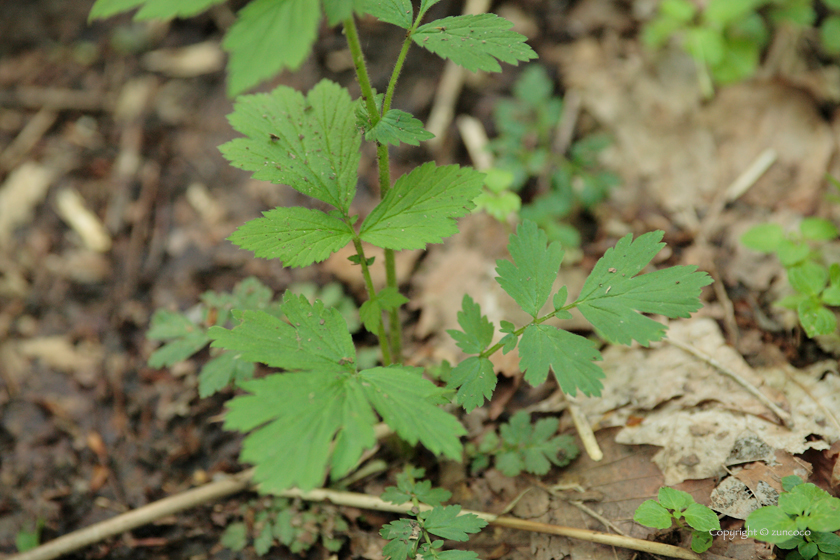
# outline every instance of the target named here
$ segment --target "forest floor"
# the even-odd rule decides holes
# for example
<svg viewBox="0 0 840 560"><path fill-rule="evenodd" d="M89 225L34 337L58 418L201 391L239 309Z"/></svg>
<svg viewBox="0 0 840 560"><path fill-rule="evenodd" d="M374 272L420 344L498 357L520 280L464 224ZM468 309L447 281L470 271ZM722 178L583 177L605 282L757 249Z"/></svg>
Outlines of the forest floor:
<svg viewBox="0 0 840 560"><path fill-rule="evenodd" d="M145 363L157 344L144 338L154 309L188 310L206 290L225 291L252 275L278 293L299 282L320 286L337 281L360 304L364 293L358 273L341 254L302 271L255 258L224 240L239 225L274 206L307 204L296 191L253 180L227 164L216 147L236 136L224 117L233 110L226 94L220 41L232 13L223 9L173 24L136 24L125 16L87 24L91 0L0 2L0 553L15 553L15 538L40 524L43 542L244 468L237 460L242 436L222 430L223 405L231 390L200 400L195 376L208 351L176 367L156 370ZM592 423L606 458L597 463L584 456L542 478L506 478L493 468L472 476L467 465L444 463L429 474L467 508L498 512L526 490L511 514L537 521L603 530L601 522L570 503L578 499L631 535L645 538L653 532L632 523L633 510L665 484L688 491L701 503L717 503L725 528L738 529L758 483L797 473L836 495L840 489L840 376L837 365L838 344L807 339L793 314L770 305L790 290L778 259L746 250L738 240L751 226L772 221L792 230L803 216L818 216L840 223L840 204L828 202L827 173L840 177L840 90L832 73L811 69L799 55L767 58L756 79L720 89L711 101L701 97L693 60L675 49L652 54L640 46L638 31L651 2L509 0L492 6L525 33L560 94L577 98L576 137L602 131L613 139L601 162L622 179L606 201L574 222L584 234L580 252L559 278L574 295L597 259L624 234L664 229L667 245L656 265L697 264L717 281L703 292L704 308L689 320L671 321L669 335L749 379L795 419L793 430L708 362L672 344L604 349L607 385L602 398L576 401ZM495 259L503 257L510 228L482 214L461 221L461 233L423 255L408 252L400 257L403 290L413 301L406 318L409 362L423 366L460 359L459 350L448 335L466 292L497 322L516 315L493 280ZM257 495L247 491L98 543L68 556L80 558L254 558L252 547L234 553L218 544L223 531ZM519 410L561 417L561 431L575 433L555 386L529 388L508 354L495 364L501 380L493 401L464 419L472 439ZM467 545L485 559L632 558L629 550L514 530L488 530ZM283 84L306 90L326 76L358 93L342 33L323 27L314 53L297 73L284 73L261 91ZM395 106L427 119L445 62L417 49L409 55ZM468 76L454 113L478 118L493 138L492 107L509 93L521 69L505 65L503 73ZM388 514L321 506L350 523L337 556L381 560L380 526L392 519ZM375 88L383 89L399 48L401 30L366 19L359 25ZM403 146L393 151L395 177L421 162L472 164L454 123L445 128L435 150ZM750 539L717 540L711 552L735 559L769 557L769 548ZM364 215L375 203L376 165L370 150L362 158L362 188L355 210ZM393 482L394 469L356 482L352 490L376 495ZM732 197L730 186L751 166L769 156L773 162ZM438 17L460 13L461 2L442 0L433 10ZM327 559L331 553L315 544L306 555ZM584 333L587 324L574 318L565 326ZM197 43L186 65L176 56ZM435 465L422 453L412 459L422 466ZM555 484L586 490L544 491ZM826 255L840 255L836 242L827 244ZM383 456L394 460L400 452L386 446ZM274 548L272 557L292 557L284 548Z"/></svg>

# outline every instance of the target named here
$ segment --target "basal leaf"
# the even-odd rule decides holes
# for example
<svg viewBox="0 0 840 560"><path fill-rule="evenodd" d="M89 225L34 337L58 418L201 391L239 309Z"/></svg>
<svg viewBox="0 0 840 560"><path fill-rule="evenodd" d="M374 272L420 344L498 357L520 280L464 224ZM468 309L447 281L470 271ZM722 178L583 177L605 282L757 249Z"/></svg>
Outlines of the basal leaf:
<svg viewBox="0 0 840 560"><path fill-rule="evenodd" d="M424 129L421 121L415 118L409 113L395 109L390 109L365 135L365 140L374 141L385 144L399 145L400 142L416 146L422 141L434 138L433 134Z"/></svg>
<svg viewBox="0 0 840 560"><path fill-rule="evenodd" d="M277 258L287 267L304 267L323 260L349 243L354 235L353 228L340 219L319 210L296 207L279 207L263 213L264 217L252 220L239 227L228 239L233 243L244 249L253 251L256 257L269 259Z"/></svg>
<svg viewBox="0 0 840 560"><path fill-rule="evenodd" d="M413 9L411 0L363 0L362 6L365 13L372 15L382 21L407 29L411 28L413 17Z"/></svg>
<svg viewBox="0 0 840 560"><path fill-rule="evenodd" d="M221 146L220 150L233 166L253 172L254 178L280 184L286 184L298 191L334 206L346 215L355 194L360 153L361 136L356 126L353 105L348 92L333 82L322 80L305 97L295 90L284 86L278 87L270 93L241 96L237 99L233 113L228 116L231 126L247 138L238 138Z"/></svg>
<svg viewBox="0 0 840 560"><path fill-rule="evenodd" d="M497 378L492 365L489 359L472 356L460 362L450 373L449 387L458 387L455 401L463 406L468 413L477 407L483 405L485 400L491 398L497 383Z"/></svg>
<svg viewBox="0 0 840 560"><path fill-rule="evenodd" d="M720 530L720 523L716 514L708 507L698 503L693 503L685 509L684 515L685 521L693 528L698 531L707 533L714 530Z"/></svg>
<svg viewBox="0 0 840 560"><path fill-rule="evenodd" d="M483 352L492 340L494 330L493 325L485 316L481 315L481 310L479 305L473 301L469 295L465 294L462 303L462 311L458 312L457 319L462 331L452 329L447 331L461 349L468 354L477 354Z"/></svg>
<svg viewBox="0 0 840 560"><path fill-rule="evenodd" d="M241 387L253 394L235 397L229 403L224 427L245 432L255 430L244 439L241 461L256 464L255 479L265 492L282 491L294 485L307 491L323 483L328 466L332 467L331 473L334 478L342 476L356 463L364 450L375 445L374 425L376 417L359 386L359 381L347 373L322 372L280 374L243 383Z"/></svg>
<svg viewBox="0 0 840 560"><path fill-rule="evenodd" d="M228 386L231 382L236 381L240 382L252 378L255 368L253 363L237 358L233 352L225 352L208 361L201 369L199 376L199 397L204 398L212 395Z"/></svg>
<svg viewBox="0 0 840 560"><path fill-rule="evenodd" d="M466 215L475 205L471 202L481 191L483 174L469 168L462 168L456 165L437 167L433 162L429 162L400 177L385 197L366 218L361 227L360 236L363 240L383 248L399 250L410 249L424 249L428 243L440 243L445 238L458 232L455 218Z"/></svg>
<svg viewBox="0 0 840 560"><path fill-rule="evenodd" d="M345 322L338 311L333 308L326 309L319 300L313 306L302 296L297 296L286 292L281 308L291 324L263 311L246 311L240 314L243 322L231 331L217 326L210 329L209 334L213 341L212 346L226 348L247 361L260 362L270 366L290 370L342 372L354 370L355 348Z"/></svg>
<svg viewBox="0 0 840 560"><path fill-rule="evenodd" d="M501 72L501 67L496 59L516 66L518 62L537 58L536 53L525 43L526 37L509 29L514 25L509 21L494 14L484 13L483 14L454 16L445 18L420 26L411 37L416 44L473 72L480 70L495 72Z"/></svg>
<svg viewBox="0 0 840 560"><path fill-rule="evenodd" d="M395 309L408 302L408 298L399 293L397 289L393 287L389 287L381 290L372 298L363 303L359 311L359 315L362 322L367 330L372 333L377 334L381 321L382 313Z"/></svg>
<svg viewBox="0 0 840 560"><path fill-rule="evenodd" d="M584 284L576 305L586 319L590 321L609 342L627 344L635 340L646 347L651 341L661 340L667 327L639 313L654 313L673 318L687 317L702 306L699 297L701 288L711 283L712 279L705 273L696 271L697 266L675 266L636 277L665 244L660 243L664 232L659 231L645 234L633 241L630 234L619 240L615 247L608 250L598 262Z"/></svg>
<svg viewBox="0 0 840 560"><path fill-rule="evenodd" d="M544 382L551 366L563 392L575 396L578 389L587 396L600 396L602 385L599 380L605 376L602 369L592 361L603 360L594 343L578 335L546 325L530 325L525 330L519 342L520 368L525 372L525 380L535 386Z"/></svg>
<svg viewBox="0 0 840 560"><path fill-rule="evenodd" d="M647 527L659 529L666 529L672 526L673 520L671 513L664 507L654 500L646 500L637 508L633 519L638 523Z"/></svg>
<svg viewBox="0 0 840 560"><path fill-rule="evenodd" d="M421 369L404 366L390 366L364 370L359 375L365 395L386 423L404 440L413 446L419 442L435 454L442 454L453 460L460 460L462 449L459 437L467 434L465 430L455 417L436 406L441 402L442 391L431 382L423 378Z"/></svg>
<svg viewBox="0 0 840 560"><path fill-rule="evenodd" d="M659 503L668 509L681 512L695 502L694 498L687 492L663 486L659 489L658 494Z"/></svg>
<svg viewBox="0 0 840 560"><path fill-rule="evenodd" d="M440 506L420 513L419 517L424 520L424 528L431 534L447 539L463 542L469 540L469 534L478 532L487 525L486 521L473 514L461 514L461 505L452 505L450 506Z"/></svg>
<svg viewBox="0 0 840 560"><path fill-rule="evenodd" d="M789 539L792 532L797 529L793 519L776 506L767 506L757 509L748 515L745 525L756 540L773 543L780 543ZM761 531L761 529L767 529L770 531Z"/></svg>
<svg viewBox="0 0 840 560"><path fill-rule="evenodd" d="M547 236L534 222L526 221L517 226L516 234L510 236L508 246L513 262L506 260L498 260L496 271L499 275L496 279L499 284L517 303L525 311L535 318L549 297L553 283L558 273L564 254L559 243L555 242L547 247Z"/></svg>
<svg viewBox="0 0 840 560"><path fill-rule="evenodd" d="M224 2L224 0L97 0L91 9L89 16L89 21L96 19L103 19L138 7L142 7L134 16L135 20L185 18L194 16L206 10L212 6Z"/></svg>
<svg viewBox="0 0 840 560"><path fill-rule="evenodd" d="M285 68L296 70L308 56L316 38L320 19L320 2L313 0L254 0L237 13L237 19L226 35L222 44L223 48L230 53L228 67L229 73L228 94L234 96L254 86Z"/></svg>
<svg viewBox="0 0 840 560"><path fill-rule="evenodd" d="M548 472L552 464L564 466L577 456L579 451L569 436L555 436L558 426L557 418L542 418L532 425L530 415L524 411L519 411L511 417L510 421L500 427L500 433L503 441L502 450L497 456L497 468L507 476L516 476L523 470L533 474L543 475Z"/></svg>

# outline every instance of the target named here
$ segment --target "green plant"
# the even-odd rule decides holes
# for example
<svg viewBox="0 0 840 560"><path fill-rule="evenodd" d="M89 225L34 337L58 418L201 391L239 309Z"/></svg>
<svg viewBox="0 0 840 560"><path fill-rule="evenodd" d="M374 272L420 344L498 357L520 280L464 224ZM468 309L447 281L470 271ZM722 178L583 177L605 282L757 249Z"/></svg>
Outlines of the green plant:
<svg viewBox="0 0 840 560"><path fill-rule="evenodd" d="M345 319L337 309L286 291L278 303L262 291L230 312L235 327L228 329L218 317L218 302L215 320L187 324L170 313L152 324L152 336L189 347L156 362L164 364L189 355L208 341L244 371L236 384L245 391L228 401L225 428L246 433L240 460L256 465L254 479L267 494L296 486L305 491L353 471L365 451L375 446L374 426L381 418L402 440L455 460L462 460L462 437L466 432L454 414L439 407L454 400L469 412L491 396L497 380L488 356L520 346L520 366L530 384L544 383L551 368L564 392L600 395L602 371L595 362L602 358L594 341L544 323L554 317L566 317L577 307L608 342L646 344L664 337L666 327L641 313L685 317L700 308L699 291L712 280L692 266L679 266L639 275L664 245L661 231L623 238L599 260L576 300L567 304L567 288L551 293L564 253L534 222L524 221L510 238L511 260L497 261L498 283L533 319L522 327L503 320L501 341L491 345L495 328L467 295L458 319L462 330L450 333L469 357L451 370L447 388L426 379L423 369L404 364L399 308L407 301L396 282L394 251L423 248L457 232L456 219L471 211L485 178L471 168L425 163L392 182L387 143L417 143L430 136L412 116L391 106L401 69L411 45L421 46L470 70L500 71L499 61L515 63L536 57L507 21L493 14L447 17L421 25L425 14L438 0L422 0L416 13L410 0L255 0L241 10L224 43L231 51L231 91L239 92L282 66L298 65L313 42L323 8L329 25L342 23L363 96L354 102L345 88L324 79L306 94L281 86L271 92L238 97L228 121L242 136L219 148L232 165L252 172L255 178L288 185L333 209L327 211L301 207L278 207L240 227L229 240L261 258L277 258L287 267L303 267L319 262L350 243L357 252L349 259L360 268L368 296L359 311L361 322L378 340L382 366L362 365ZM377 94L370 84L353 13L365 13L406 29L405 39L384 95ZM381 201L363 220L349 211L355 196L362 138L376 143ZM99 17L141 5L138 17L189 15L216 0L98 0L92 13ZM387 286L375 290L370 272L375 260L366 256L364 242L383 248ZM454 505L437 514L418 514L418 522L432 535L438 515L462 524ZM279 371L258 379L247 379L256 361ZM423 554L436 555L437 545L429 542ZM228 383L209 383L208 391ZM269 53L248 58L243 53ZM551 296L553 305L541 311Z"/></svg>
<svg viewBox="0 0 840 560"><path fill-rule="evenodd" d="M598 154L609 145L609 139L603 135L590 135L572 144L567 153L556 153L554 138L562 117L563 101L553 95L553 84L542 66L533 65L525 69L513 88L514 98L500 100L493 110L498 137L488 145L496 157L495 167L502 172L488 173L485 192L476 200L476 204L498 219L503 220L522 203L513 202L516 196L512 191L521 191L531 178L536 178L538 195L519 211L522 219L532 220L545 230L551 240L559 241L568 247L579 247L580 233L571 225L561 220L593 207L604 199L611 188L619 183L616 175L603 169L597 160Z"/></svg>
<svg viewBox="0 0 840 560"><path fill-rule="evenodd" d="M556 435L559 422L556 418L542 418L532 425L529 413L520 410L510 418L509 422L501 425L498 436L494 430L485 434L479 445L469 444L466 449L467 456L472 458L471 469L474 474L489 466L491 457L495 458L495 467L507 476L514 477L524 470L530 474L545 475L553 464L559 467L564 467L578 456L579 451L572 437L567 435Z"/></svg>
<svg viewBox="0 0 840 560"><path fill-rule="evenodd" d="M764 253L774 253L785 268L789 283L796 293L777 300L776 305L797 311L800 323L809 337L831 334L837 330L837 321L834 312L826 307L840 306L840 263L826 263L819 245L824 242L836 239L840 233L831 221L819 218L806 218L801 221L798 232L787 234L778 224L762 224L749 229L740 240L747 248Z"/></svg>
<svg viewBox="0 0 840 560"><path fill-rule="evenodd" d="M34 525L33 530L29 531L21 529L16 535L15 542L16 547L19 552L25 552L39 546L42 531L45 523L44 519L39 517Z"/></svg>
<svg viewBox="0 0 840 560"><path fill-rule="evenodd" d="M298 500L294 501L282 498L264 498L260 500L252 500L242 508L243 516L252 518L252 522L239 521L228 524L221 538L221 544L234 551L242 551L251 541L257 554L263 557L275 544L282 544L295 554L307 551L319 541L329 552L337 552L345 542L335 534L347 531L348 525L336 507L329 505L307 504Z"/></svg>
<svg viewBox="0 0 840 560"><path fill-rule="evenodd" d="M486 521L471 513L462 514L460 505L442 506L451 496L451 492L438 488L432 488L428 480L417 481L425 475L425 470L409 466L397 476L397 487L388 487L382 495L382 499L398 505L411 502L413 506L411 510L411 518L402 518L387 524L380 531L381 536L390 541L383 549L383 555L393 560L401 560L421 558L425 560L477 560L478 556L475 552L458 550L442 550L443 538L462 542L468 540L470 534L478 532L487 525ZM421 511L421 503L433 507Z"/></svg>
<svg viewBox="0 0 840 560"><path fill-rule="evenodd" d="M840 538L834 533L840 529L840 499L834 497L811 483L806 483L798 476L787 476L782 479L783 491L779 496L778 505L762 507L750 513L746 521L746 527L750 535L761 541L772 543L782 549L789 550L785 560L808 560L815 557L821 560L840 560Z"/></svg>
<svg viewBox="0 0 840 560"><path fill-rule="evenodd" d="M661 487L658 493L658 500L646 500L637 508L633 519L638 523L645 526L662 530L671 528L674 522L679 529L691 529L691 549L698 553L704 552L710 548L713 540L712 531L720 530L720 523L715 513L708 507L697 503L689 493L667 487Z"/></svg>

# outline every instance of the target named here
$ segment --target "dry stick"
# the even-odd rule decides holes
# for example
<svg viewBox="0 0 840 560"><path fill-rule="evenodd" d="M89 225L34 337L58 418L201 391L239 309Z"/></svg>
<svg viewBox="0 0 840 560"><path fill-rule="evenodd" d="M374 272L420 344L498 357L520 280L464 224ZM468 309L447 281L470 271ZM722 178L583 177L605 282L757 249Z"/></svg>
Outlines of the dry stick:
<svg viewBox="0 0 840 560"><path fill-rule="evenodd" d="M672 338L667 338L667 342L697 357L733 380L740 385L769 409L790 429L794 428L794 423L791 414L783 410L739 374L733 370L720 363L714 358L706 354L695 347Z"/></svg>
<svg viewBox="0 0 840 560"><path fill-rule="evenodd" d="M585 450L591 459L597 462L603 460L603 453L599 446L593 430L585 414L575 400L567 394L566 399L569 403L569 410L571 414L573 422L580 437Z"/></svg>
<svg viewBox="0 0 840 560"><path fill-rule="evenodd" d="M46 109L40 109L29 121L11 143L0 154L0 172L7 171L15 167L38 142L43 136L52 126L55 122L58 115L53 111Z"/></svg>
<svg viewBox="0 0 840 560"><path fill-rule="evenodd" d="M31 550L8 558L8 560L51 560L97 542L173 514L250 488L254 469L249 469L231 477L209 483L201 487L178 494L61 537ZM684 548L629 537L588 530L536 522L471 510L462 510L463 514L471 513L496 526L568 537L608 545L688 560L700 560L700 556ZM412 503L396 505L373 496L363 494L322 489L317 489L307 492L294 489L277 494L281 497L299 498L309 501L329 501L334 504L366 509L399 513L407 513L413 507ZM432 507L421 504L420 509L425 510Z"/></svg>

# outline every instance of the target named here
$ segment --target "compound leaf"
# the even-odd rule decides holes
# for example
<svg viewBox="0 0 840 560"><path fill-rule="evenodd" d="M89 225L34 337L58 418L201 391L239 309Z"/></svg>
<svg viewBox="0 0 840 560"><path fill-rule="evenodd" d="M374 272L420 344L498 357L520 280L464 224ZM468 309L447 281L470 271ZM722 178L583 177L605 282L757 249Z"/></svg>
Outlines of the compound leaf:
<svg viewBox="0 0 840 560"><path fill-rule="evenodd" d="M296 207L279 207L263 213L264 217L248 221L237 229L228 239L233 243L244 249L253 251L256 257L269 259L277 258L287 267L304 267L324 260L331 254L339 250L352 240L354 233L352 227L342 220L319 210Z"/></svg>
<svg viewBox="0 0 840 560"><path fill-rule="evenodd" d="M148 362L149 366L155 368L170 366L187 359L200 350L211 340L203 330L198 330L183 337L175 339L165 344L153 352L150 356Z"/></svg>
<svg viewBox="0 0 840 560"><path fill-rule="evenodd" d="M628 344L635 340L644 346L663 337L667 327L639 313L657 313L671 318L687 317L702 306L699 300L700 289L713 281L706 273L696 272L697 266L675 266L636 277L665 244L661 242L664 232L657 231L644 234L633 241L631 233L624 237L599 260L584 284L576 305L585 318L610 342Z"/></svg>
<svg viewBox="0 0 840 560"><path fill-rule="evenodd" d="M411 0L363 0L362 8L365 13L372 15L381 21L393 24L405 29L411 28L413 17L413 9Z"/></svg>
<svg viewBox="0 0 840 560"><path fill-rule="evenodd" d="M433 134L424 129L421 121L415 118L409 113L396 109L390 109L377 123L365 133L365 140L378 142L384 144L391 144L397 146L401 142L418 147L420 142L434 138Z"/></svg>
<svg viewBox="0 0 840 560"><path fill-rule="evenodd" d="M552 463L558 466L564 466L577 456L579 451L569 436L555 436L559 422L554 418L544 418L532 425L529 413L520 410L508 422L500 427L500 433L503 441L502 450L497 454L496 466L507 476L516 476L523 470L533 474L543 475L548 472Z"/></svg>
<svg viewBox="0 0 840 560"><path fill-rule="evenodd" d="M443 391L431 382L423 378L421 368L396 366L378 367L362 371L359 375L364 394L386 423L404 440L410 444L415 445L419 442L435 454L442 454L453 460L461 460L462 447L459 438L467 433L455 417L435 405L444 403Z"/></svg>
<svg viewBox="0 0 840 560"><path fill-rule="evenodd" d="M494 14L483 14L453 16L434 21L419 27L411 37L416 44L473 72L480 70L495 72L501 72L501 67L497 60L515 65L519 62L537 58L536 53L525 43L526 37L509 29L514 25L509 21Z"/></svg>
<svg viewBox="0 0 840 560"><path fill-rule="evenodd" d="M241 324L231 330L218 327L211 327L209 334L213 341L212 346L225 348L234 352L238 358L288 370L341 372L354 370L355 348L345 322L338 311L333 308L325 309L322 302L316 301L314 305L310 304L304 296L297 296L286 292L281 309L292 325L273 315L260 310L250 310L240 313Z"/></svg>
<svg viewBox="0 0 840 560"><path fill-rule="evenodd" d="M375 445L374 425L377 420L360 387L360 382L348 373L320 371L315 372L279 374L243 383L241 387L253 394L235 397L229 403L224 427L245 432L255 430L244 439L241 460L257 465L254 477L264 491L281 491L293 486L308 490L322 484L328 465L334 478L342 476L354 465L364 450Z"/></svg>
<svg viewBox="0 0 840 560"><path fill-rule="evenodd" d="M321 17L320 2L312 0L255 0L237 13L237 19L226 35L222 44L223 48L230 53L228 94L234 96L254 86L285 68L296 70L307 57L317 36L318 26Z"/></svg>
<svg viewBox="0 0 840 560"><path fill-rule="evenodd" d="M224 2L224 0L97 0L91 9L89 16L89 21L96 19L103 19L138 7L142 8L133 16L136 20L184 18L191 17L200 13L212 6Z"/></svg>
<svg viewBox="0 0 840 560"><path fill-rule="evenodd" d="M199 397L204 398L212 395L228 386L233 381L243 381L253 377L255 367L253 363L237 358L233 352L225 352L205 363L199 374Z"/></svg>
<svg viewBox="0 0 840 560"><path fill-rule="evenodd" d="M493 325L486 316L482 316L480 306L472 300L470 296L465 294L462 303L462 311L457 312L457 320L463 331L452 329L447 331L456 342L457 346L468 354L477 354L483 352L493 339Z"/></svg>
<svg viewBox="0 0 840 560"><path fill-rule="evenodd" d="M490 360L482 357L472 356L460 362L450 373L449 387L459 387L454 401L462 405L468 413L477 407L483 405L484 401L491 398L497 383L497 378Z"/></svg>
<svg viewBox="0 0 840 560"><path fill-rule="evenodd" d="M153 340L165 340L186 337L202 329L181 313L174 312L163 309L159 309L154 312L151 320L149 329L146 334L147 338Z"/></svg>
<svg viewBox="0 0 840 560"><path fill-rule="evenodd" d="M394 287L388 287L379 291L374 297L363 303L359 311L359 316L365 327L369 332L377 334L381 321L382 313L398 308L409 301L406 297L399 293L398 289Z"/></svg>
<svg viewBox="0 0 840 560"><path fill-rule="evenodd" d="M551 366L563 392L575 396L578 389L587 396L600 396L602 385L599 380L604 377L603 370L592 360L602 360L602 356L593 343L585 338L566 331L545 325L532 324L526 328L519 342L520 367L525 373L525 380L535 386L544 382Z"/></svg>
<svg viewBox="0 0 840 560"><path fill-rule="evenodd" d="M517 303L525 311L535 318L547 300L560 267L564 253L559 243L555 242L547 246L547 236L535 223L526 220L517 227L516 234L510 236L508 246L513 262L501 259L497 261L496 273L500 275L496 279L499 284Z"/></svg>
<svg viewBox="0 0 840 560"><path fill-rule="evenodd" d="M462 168L456 165L437 167L433 162L429 162L400 177L385 197L366 218L361 227L360 236L363 240L383 248L396 250L415 249L424 249L428 243L440 243L445 238L458 232L455 218L466 215L474 206L472 200L480 193L484 175L470 168Z"/></svg>
<svg viewBox="0 0 840 560"><path fill-rule="evenodd" d="M322 80L305 96L290 87L281 86L269 93L240 96L235 103L234 112L227 117L232 127L247 137L235 139L221 146L220 150L233 166L253 172L253 178L288 185L302 193L332 205L346 215L355 193L360 155L361 136L355 124L355 112L348 91L333 82ZM317 5L311 0L305 2Z"/></svg>
<svg viewBox="0 0 840 560"><path fill-rule="evenodd" d="M461 505L452 505L450 506L439 506L420 513L419 517L424 520L424 528L430 533L445 539L460 541L467 541L470 533L477 533L488 523L474 514L461 514Z"/></svg>

